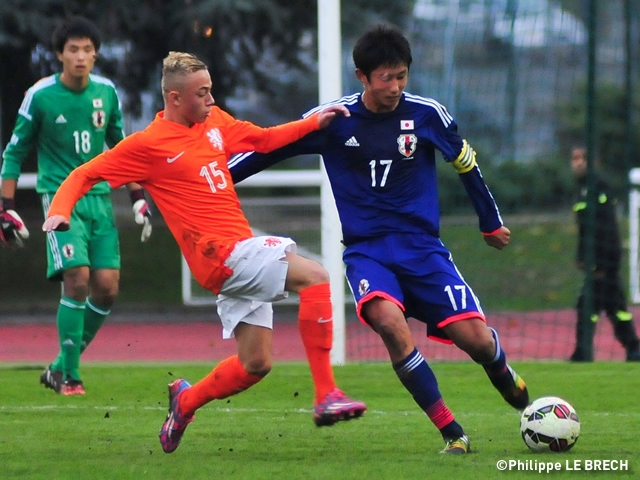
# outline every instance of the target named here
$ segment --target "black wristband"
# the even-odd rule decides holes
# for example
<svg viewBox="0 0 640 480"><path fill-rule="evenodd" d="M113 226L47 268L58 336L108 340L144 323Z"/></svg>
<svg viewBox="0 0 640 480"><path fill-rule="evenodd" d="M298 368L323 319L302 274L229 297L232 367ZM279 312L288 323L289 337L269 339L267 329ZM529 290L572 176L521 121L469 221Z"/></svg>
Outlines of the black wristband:
<svg viewBox="0 0 640 480"><path fill-rule="evenodd" d="M145 196L144 191L143 189L136 189L138 190L133 190L129 191L129 194L132 204L139 200L145 200Z"/></svg>
<svg viewBox="0 0 640 480"><path fill-rule="evenodd" d="M2 200L2 207L4 211L9 210L15 210L15 199L13 198L8 198L2 197L1 202Z"/></svg>

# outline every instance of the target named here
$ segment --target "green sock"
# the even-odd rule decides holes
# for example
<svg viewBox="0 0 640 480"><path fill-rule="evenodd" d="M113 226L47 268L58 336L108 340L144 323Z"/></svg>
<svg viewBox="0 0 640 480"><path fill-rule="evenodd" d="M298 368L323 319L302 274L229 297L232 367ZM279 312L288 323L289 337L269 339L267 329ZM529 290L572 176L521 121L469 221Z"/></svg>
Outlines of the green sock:
<svg viewBox="0 0 640 480"><path fill-rule="evenodd" d="M101 327L104 321L111 311L96 307L87 297L84 313L84 326L80 351L81 355L86 349L89 344L94 338L97 332ZM50 370L63 371L63 358L62 351L60 351L56 359L50 364Z"/></svg>
<svg viewBox="0 0 640 480"><path fill-rule="evenodd" d="M57 314L57 324L61 351L58 357L61 359L61 364L64 380L68 377L75 380L80 380L79 371L79 364L84 318L85 304L63 296L60 301ZM52 367L53 368L58 360L57 358Z"/></svg>
<svg viewBox="0 0 640 480"><path fill-rule="evenodd" d="M51 363L49 367L52 370L57 371L61 371L63 370L62 357L63 359L62 352L61 350L60 350L55 360Z"/></svg>
<svg viewBox="0 0 640 480"><path fill-rule="evenodd" d="M86 302L86 306L84 314L84 328L82 338L81 353L85 351L87 347L94 338L96 334L109 314L110 310L97 306L87 298Z"/></svg>

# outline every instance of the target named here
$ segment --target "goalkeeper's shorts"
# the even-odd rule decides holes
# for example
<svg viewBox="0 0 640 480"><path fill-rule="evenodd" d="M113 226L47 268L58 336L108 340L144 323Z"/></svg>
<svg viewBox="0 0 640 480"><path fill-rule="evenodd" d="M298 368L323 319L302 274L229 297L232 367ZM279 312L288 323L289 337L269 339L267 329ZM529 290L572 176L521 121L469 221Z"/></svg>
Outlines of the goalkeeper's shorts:
<svg viewBox="0 0 640 480"><path fill-rule="evenodd" d="M296 243L289 238L270 236L262 236L239 241L224 264L234 272L223 284L217 299L217 309L223 325L223 338L232 338L234 329L241 322L273 329L273 313L271 303L285 298L289 295L285 290L288 264L284 259L286 252L296 253Z"/></svg>
<svg viewBox="0 0 640 480"><path fill-rule="evenodd" d="M456 321L474 318L485 320L479 301L470 287L465 281L453 261L451 254L438 238L425 234L391 234L350 245L346 249L343 257L347 266L346 275L355 299L358 317L366 324L361 314L362 305L374 298L382 298L396 304L404 311L405 317L412 317L426 324L428 337L448 343L452 343L441 328Z"/></svg>
<svg viewBox="0 0 640 480"><path fill-rule="evenodd" d="M106 269L120 269L120 258L118 234L110 194L97 195L89 194L80 199L72 212L69 231L55 231L47 233L47 256L48 260L47 277L51 280L58 281L62 280L62 273L68 269L83 266L89 266L91 270ZM42 205L46 217L53 195L48 193L41 196Z"/></svg>

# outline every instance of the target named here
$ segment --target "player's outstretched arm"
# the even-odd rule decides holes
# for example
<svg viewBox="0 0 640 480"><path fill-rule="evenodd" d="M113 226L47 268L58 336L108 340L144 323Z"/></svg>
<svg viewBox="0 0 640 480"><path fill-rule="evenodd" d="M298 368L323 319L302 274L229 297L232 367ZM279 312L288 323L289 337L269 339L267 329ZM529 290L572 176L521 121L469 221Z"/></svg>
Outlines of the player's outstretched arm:
<svg viewBox="0 0 640 480"><path fill-rule="evenodd" d="M45 232L51 232L55 230L60 231L65 231L69 229L70 224L69 219L62 215L54 215L47 218L43 224L42 229Z"/></svg>
<svg viewBox="0 0 640 480"><path fill-rule="evenodd" d="M324 128L328 126L338 115L342 115L346 117L350 116L349 110L343 105L333 105L329 106L318 113L318 123L320 128Z"/></svg>
<svg viewBox="0 0 640 480"><path fill-rule="evenodd" d="M75 168L62 183L55 194L48 210L46 219L42 229L47 232L55 230L68 230L71 213L79 199L87 193L95 184L104 179L99 175L92 172L92 168L97 165L96 159ZM105 154L101 154L98 158Z"/></svg>
<svg viewBox="0 0 640 480"><path fill-rule="evenodd" d="M484 239L486 243L490 246L495 248L501 250L509 244L510 240L510 231L506 226L501 226L499 229L489 234L483 234Z"/></svg>

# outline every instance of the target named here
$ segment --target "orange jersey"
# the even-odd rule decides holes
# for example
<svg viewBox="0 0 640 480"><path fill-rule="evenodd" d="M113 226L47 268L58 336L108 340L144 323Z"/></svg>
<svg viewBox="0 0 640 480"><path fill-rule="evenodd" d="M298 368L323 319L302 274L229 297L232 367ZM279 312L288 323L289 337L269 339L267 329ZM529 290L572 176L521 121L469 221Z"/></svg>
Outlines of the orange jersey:
<svg viewBox="0 0 640 480"><path fill-rule="evenodd" d="M161 111L146 129L128 136L114 147L74 170L58 189L48 212L48 216L59 215L69 218L75 203L97 182L105 180L114 188L133 182L139 183L150 193L178 244L196 280L205 288L216 293L232 272L224 263L237 242L254 236L242 211L227 164L230 155L249 151L268 152L292 142L319 128L317 115L274 127L262 128L251 123L237 120L217 107L213 107L206 121L189 127L166 120Z"/></svg>

